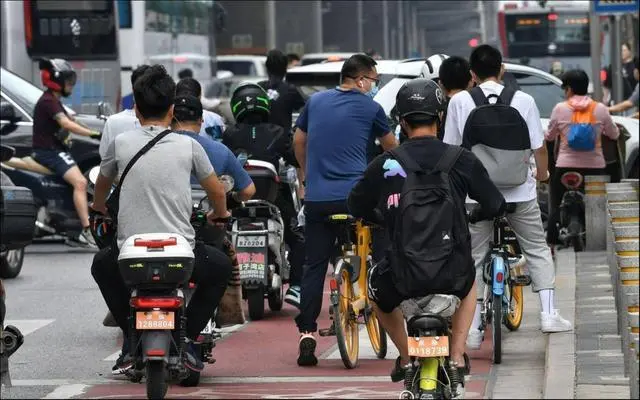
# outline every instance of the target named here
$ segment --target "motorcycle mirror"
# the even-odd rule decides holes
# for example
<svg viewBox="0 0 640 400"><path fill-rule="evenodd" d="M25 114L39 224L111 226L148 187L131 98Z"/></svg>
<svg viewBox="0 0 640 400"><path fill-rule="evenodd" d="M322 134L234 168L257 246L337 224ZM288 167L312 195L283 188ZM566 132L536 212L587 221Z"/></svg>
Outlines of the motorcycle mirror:
<svg viewBox="0 0 640 400"><path fill-rule="evenodd" d="M0 161L5 162L3 161L7 161L12 158L15 154L15 149L12 147L4 145L0 145Z"/></svg>
<svg viewBox="0 0 640 400"><path fill-rule="evenodd" d="M16 114L16 111L12 104L1 100L0 105L0 119L9 122L10 124L14 124L22 119L19 115Z"/></svg>
<svg viewBox="0 0 640 400"><path fill-rule="evenodd" d="M98 102L97 117L104 120L113 113L109 104L103 101Z"/></svg>
<svg viewBox="0 0 640 400"><path fill-rule="evenodd" d="M238 160L243 167L245 166L249 158L247 153L243 151L238 154L237 157Z"/></svg>

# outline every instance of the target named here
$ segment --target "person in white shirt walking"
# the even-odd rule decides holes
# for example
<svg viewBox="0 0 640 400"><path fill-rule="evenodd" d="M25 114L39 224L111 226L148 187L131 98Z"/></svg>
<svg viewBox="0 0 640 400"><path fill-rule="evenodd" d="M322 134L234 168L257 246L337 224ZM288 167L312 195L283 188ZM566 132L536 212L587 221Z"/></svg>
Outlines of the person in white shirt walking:
<svg viewBox="0 0 640 400"><path fill-rule="evenodd" d="M536 167L523 179L523 183L509 187L501 187L501 192L507 202L517 204L515 212L507 215L509 222L526 257L534 291L539 293L541 304L541 327L543 332L559 332L572 330L572 326L570 322L561 317L554 305L555 268L550 249L546 242L539 206L537 201L536 180L545 181L549 179L548 164L548 156L544 142L544 133L541 123L538 109L533 98L529 95L521 91L508 90L511 94L510 106L516 109L525 123L529 134L529 138L493 137L480 137L475 133L473 140L482 147L498 147L499 151L512 150L518 145L513 141L527 144L529 152L533 151ZM470 64L472 76L482 90L482 94L488 98L500 96L505 87L500 83L504 70L501 53L487 44L475 48L470 57ZM443 139L445 143L464 146L469 144L469 139L465 137L465 126L471 113L477 107L471 93L463 90L452 97L448 107L445 133ZM476 281L479 298L484 291L481 264L489 248L493 226L491 220L470 224L473 257L476 265ZM474 318L466 345L471 349L479 349L484 333L480 331L480 304L477 304Z"/></svg>

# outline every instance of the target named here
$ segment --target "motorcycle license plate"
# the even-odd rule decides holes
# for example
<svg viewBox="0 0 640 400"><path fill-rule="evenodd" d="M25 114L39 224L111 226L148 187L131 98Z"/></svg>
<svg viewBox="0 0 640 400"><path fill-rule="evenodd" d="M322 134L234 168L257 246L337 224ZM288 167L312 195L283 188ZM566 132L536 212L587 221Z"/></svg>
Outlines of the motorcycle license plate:
<svg viewBox="0 0 640 400"><path fill-rule="evenodd" d="M136 329L141 330L173 330L175 325L175 317L174 312L160 311L138 311L136 314Z"/></svg>
<svg viewBox="0 0 640 400"><path fill-rule="evenodd" d="M262 247L266 246L266 236L248 236L238 235L237 240L236 247L250 247L248 248Z"/></svg>
<svg viewBox="0 0 640 400"><path fill-rule="evenodd" d="M449 355L449 338L446 336L437 336L433 337L408 337L408 348L409 356L421 358L425 358L447 356Z"/></svg>

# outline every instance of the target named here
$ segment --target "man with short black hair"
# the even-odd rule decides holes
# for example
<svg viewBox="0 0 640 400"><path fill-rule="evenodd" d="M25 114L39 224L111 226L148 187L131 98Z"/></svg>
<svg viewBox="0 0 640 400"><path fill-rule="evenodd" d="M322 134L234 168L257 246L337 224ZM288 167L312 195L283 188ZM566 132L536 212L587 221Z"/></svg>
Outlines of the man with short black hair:
<svg viewBox="0 0 640 400"><path fill-rule="evenodd" d="M136 117L134 109L124 109L124 110L108 117L105 123L103 130L99 148L99 153L101 158L105 157L107 149L116 136L123 132L133 130L140 125ZM132 89L134 86L136 81L146 72L150 65L139 65L132 73L130 77Z"/></svg>
<svg viewBox="0 0 640 400"><path fill-rule="evenodd" d="M507 216L524 254L531 277L534 291L539 293L542 308L541 317L542 331L546 333L567 331L573 329L571 323L560 316L555 307L554 295L555 269L550 249L546 242L537 197L536 180L545 181L549 179L547 152L539 112L534 99L530 95L518 90L513 95L510 104L517 111L527 128L530 137L526 138L511 136L502 138L498 143L492 138L474 138L481 146L494 147L502 143L500 149L520 148L513 146L526 140L535 156L536 172L530 171L523 184L501 188L501 192L507 202L517 204L515 211ZM473 50L470 59L472 77L477 83L484 96L500 96L505 88L500 82L504 72L501 52L490 45L481 45ZM453 96L449 104L444 143L460 145L464 142L463 135L467 121L477 105L469 91L462 91ZM482 221L470 226L473 257L476 264L476 274L477 292L480 300L484 291L484 282L482 276L482 264L489 247L493 229L493 221ZM472 349L479 349L485 333L479 330L481 319L480 313L481 305L478 301L472 327L466 344ZM492 97L489 101L498 101ZM528 164L529 160L522 161Z"/></svg>
<svg viewBox="0 0 640 400"><path fill-rule="evenodd" d="M267 52L266 67L269 79L258 83L266 91L270 101L270 111L269 122L280 126L289 134L292 128L292 114L304 106L305 102L297 87L285 81L287 66L287 56L276 48Z"/></svg>
<svg viewBox="0 0 640 400"><path fill-rule="evenodd" d="M178 79L181 80L187 78L193 78L193 72L190 68L186 68L181 70L178 72Z"/></svg>
<svg viewBox="0 0 640 400"><path fill-rule="evenodd" d="M217 141L222 140L222 135L225 128L224 122L221 116L209 110L203 110L203 123L201 124L200 135L205 136ZM200 102L202 95L202 89L200 83L195 79L191 77L187 77L185 78L181 78L176 85L176 96L185 95L195 96Z"/></svg>
<svg viewBox="0 0 640 400"><path fill-rule="evenodd" d="M446 95L446 101L447 105L452 97L460 91L472 89L473 81L471 75L469 62L464 58L457 56L453 56L444 60L441 65L439 71L439 82ZM442 121L442 125L439 130L437 137L441 140L443 139L446 125L447 111L445 106L445 109Z"/></svg>
<svg viewBox="0 0 640 400"><path fill-rule="evenodd" d="M297 160L306 177L305 218L306 265L302 280L300 314L295 318L300 333L298 365L309 366L318 364L315 354L316 341L313 333L318 329L316 321L320 313L323 299L323 287L330 256L333 252L336 237L335 232L326 220L329 215L348 212L346 200L351 190L363 175L367 165L367 145L377 138L385 150L397 147L396 137L390 130L384 110L380 105L372 100L377 91L378 77L375 60L366 55L357 53L345 61L341 70L342 82L339 87L316 93L308 101L296 123L297 127L294 138L294 148Z"/></svg>
<svg viewBox="0 0 640 400"><path fill-rule="evenodd" d="M163 135L151 149L138 159L122 181L117 218L117 243L100 251L95 255L91 269L93 275L109 308L125 337L121 354L111 371L116 375L131 367L133 361L129 353L129 324L128 320L130 291L124 282L117 265L119 251L126 239L135 234L163 232L174 232L183 236L194 249L195 262L192 278L197 288L186 310L187 323L186 330L187 352L185 356L185 367L200 372L204 366L194 343L201 331L210 319L224 293L232 271L231 260L218 249L195 242L195 232L190 220L192 212L190 176L195 175L206 192L214 210L208 214L208 219L227 218L231 215L227 210L224 186L218 180L214 170L204 150L200 144L186 136L167 132L173 116L175 93L175 84L162 65L153 65L134 83L135 111L141 125L133 130L119 135L112 141L100 166L100 172L95 185L94 202L91 207L99 213L108 214L105 203L111 186L138 152L148 143L159 135Z"/></svg>

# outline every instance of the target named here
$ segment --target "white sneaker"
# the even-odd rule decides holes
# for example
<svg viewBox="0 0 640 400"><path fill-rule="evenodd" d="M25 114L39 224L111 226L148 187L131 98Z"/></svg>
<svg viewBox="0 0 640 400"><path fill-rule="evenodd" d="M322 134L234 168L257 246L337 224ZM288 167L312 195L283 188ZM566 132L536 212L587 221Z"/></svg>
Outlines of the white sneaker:
<svg viewBox="0 0 640 400"><path fill-rule="evenodd" d="M559 314L557 309L554 309L552 313L547 313L541 312L541 328L542 332L547 333L562 332L569 331L573 330L573 326L569 321L565 319Z"/></svg>
<svg viewBox="0 0 640 400"><path fill-rule="evenodd" d="M476 350L480 349L482 341L484 336L484 332L477 329L472 328L469 332L466 342L466 346L471 350Z"/></svg>

